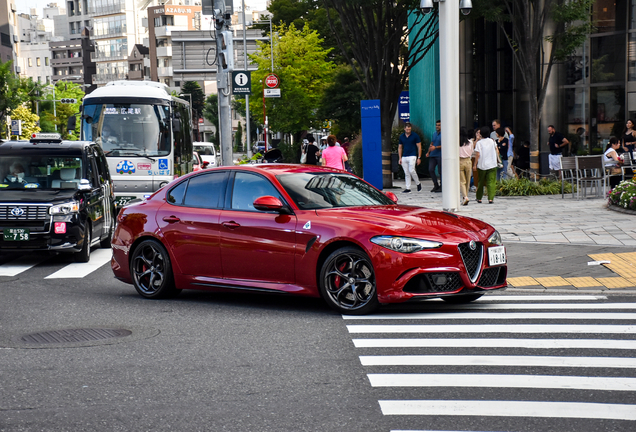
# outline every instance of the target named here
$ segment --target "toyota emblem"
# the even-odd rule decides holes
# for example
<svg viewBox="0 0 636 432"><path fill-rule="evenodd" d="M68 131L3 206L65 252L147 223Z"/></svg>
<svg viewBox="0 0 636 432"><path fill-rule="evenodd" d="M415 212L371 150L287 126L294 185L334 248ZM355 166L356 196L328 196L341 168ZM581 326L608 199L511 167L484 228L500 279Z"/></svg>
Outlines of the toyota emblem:
<svg viewBox="0 0 636 432"><path fill-rule="evenodd" d="M477 246L476 242L473 240L471 240L469 244L469 246L472 251L476 250Z"/></svg>
<svg viewBox="0 0 636 432"><path fill-rule="evenodd" d="M25 212L22 208L16 207L11 210L11 215L16 217L23 216Z"/></svg>

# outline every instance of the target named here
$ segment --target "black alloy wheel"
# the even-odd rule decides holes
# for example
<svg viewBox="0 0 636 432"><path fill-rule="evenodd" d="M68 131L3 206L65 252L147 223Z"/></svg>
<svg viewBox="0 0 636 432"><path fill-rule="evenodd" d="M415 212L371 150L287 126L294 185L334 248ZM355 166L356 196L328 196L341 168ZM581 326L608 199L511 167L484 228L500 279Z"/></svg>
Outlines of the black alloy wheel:
<svg viewBox="0 0 636 432"><path fill-rule="evenodd" d="M91 244L92 240L91 231L91 227L90 223L86 223L85 230L83 247L82 247L81 251L74 254L74 258L75 262L85 263L90 261Z"/></svg>
<svg viewBox="0 0 636 432"><path fill-rule="evenodd" d="M130 268L134 286L137 291L142 297L154 299L173 297L181 291L175 288L170 259L166 250L160 243L154 240L145 240L137 246L132 254Z"/></svg>
<svg viewBox="0 0 636 432"><path fill-rule="evenodd" d="M374 269L369 257L361 250L355 247L344 247L335 251L327 258L320 272L320 290L323 297L334 310L344 314L369 314L379 307Z"/></svg>

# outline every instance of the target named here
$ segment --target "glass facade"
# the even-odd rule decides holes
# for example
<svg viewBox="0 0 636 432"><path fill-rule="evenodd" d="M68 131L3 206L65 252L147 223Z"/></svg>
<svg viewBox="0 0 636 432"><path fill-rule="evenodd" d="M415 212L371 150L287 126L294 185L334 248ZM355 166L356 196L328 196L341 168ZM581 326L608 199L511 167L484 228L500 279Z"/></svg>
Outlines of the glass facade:
<svg viewBox="0 0 636 432"><path fill-rule="evenodd" d="M128 33L127 32L126 15L117 15L113 16L98 18L94 18L94 24L93 35L97 37L102 36L116 35Z"/></svg>

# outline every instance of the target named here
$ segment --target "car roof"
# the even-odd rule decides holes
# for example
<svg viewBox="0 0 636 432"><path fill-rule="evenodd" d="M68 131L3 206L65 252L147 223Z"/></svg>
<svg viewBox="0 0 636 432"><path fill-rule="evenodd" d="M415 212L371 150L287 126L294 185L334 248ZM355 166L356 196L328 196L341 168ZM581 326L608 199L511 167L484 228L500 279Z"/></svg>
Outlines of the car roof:
<svg viewBox="0 0 636 432"><path fill-rule="evenodd" d="M347 173L333 168L310 165L291 164L263 163L261 164L246 164L235 166L225 166L213 168L207 171L209 172L221 170L236 170L243 171L260 172L264 174L276 176L279 175L297 173L334 173L349 174Z"/></svg>

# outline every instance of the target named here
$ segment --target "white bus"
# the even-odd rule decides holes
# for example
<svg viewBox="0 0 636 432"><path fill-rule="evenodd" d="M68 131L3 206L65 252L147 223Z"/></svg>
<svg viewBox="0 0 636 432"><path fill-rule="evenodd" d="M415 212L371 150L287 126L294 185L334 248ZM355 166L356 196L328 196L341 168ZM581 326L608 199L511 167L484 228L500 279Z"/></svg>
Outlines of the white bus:
<svg viewBox="0 0 636 432"><path fill-rule="evenodd" d="M165 84L148 81L115 81L95 90L84 98L81 110L81 140L98 142L107 158L109 169L114 183L117 206L122 206L134 199L143 199L162 187L175 178L192 171L193 148L192 127L188 102L171 95L169 88Z"/></svg>

